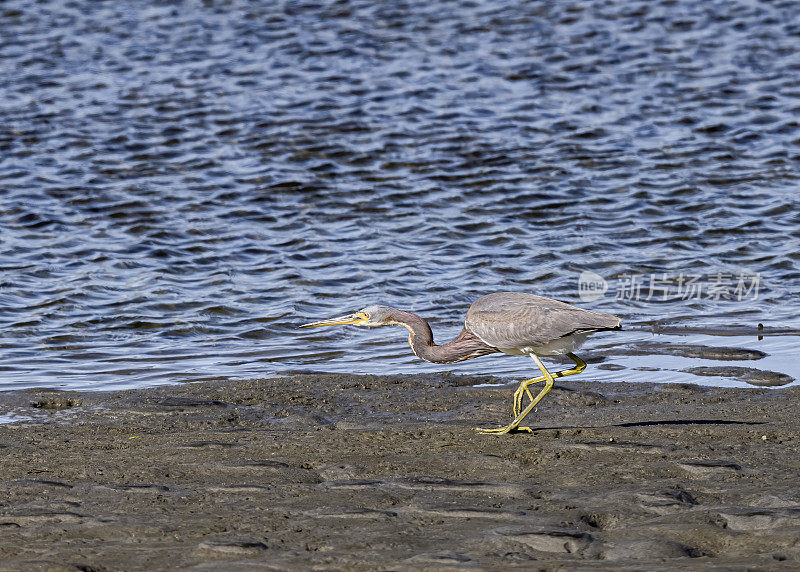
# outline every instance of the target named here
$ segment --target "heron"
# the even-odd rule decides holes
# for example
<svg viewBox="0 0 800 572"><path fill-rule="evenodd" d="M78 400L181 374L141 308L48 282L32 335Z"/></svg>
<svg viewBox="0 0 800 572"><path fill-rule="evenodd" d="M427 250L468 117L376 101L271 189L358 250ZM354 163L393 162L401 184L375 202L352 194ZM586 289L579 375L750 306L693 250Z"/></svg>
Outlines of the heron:
<svg viewBox="0 0 800 572"><path fill-rule="evenodd" d="M498 352L510 355L529 355L534 361L543 375L521 381L513 396L513 420L507 425L491 429L477 428L480 433L501 435L517 431L533 432L531 428L520 424L553 387L555 379L581 373L586 367L586 362L574 354L590 334L603 331L621 329L621 318L610 314L586 310L557 300L522 292L497 292L480 297L468 309L463 329L455 339L443 345L434 344L433 333L427 321L416 314L384 305L370 305L355 313L304 324L300 328L346 325L373 327L399 325L409 329L408 341L414 354L425 361L441 364L454 363ZM565 355L575 362L575 366L561 371L550 372L539 358ZM535 398L528 387L541 382L545 384Z"/></svg>

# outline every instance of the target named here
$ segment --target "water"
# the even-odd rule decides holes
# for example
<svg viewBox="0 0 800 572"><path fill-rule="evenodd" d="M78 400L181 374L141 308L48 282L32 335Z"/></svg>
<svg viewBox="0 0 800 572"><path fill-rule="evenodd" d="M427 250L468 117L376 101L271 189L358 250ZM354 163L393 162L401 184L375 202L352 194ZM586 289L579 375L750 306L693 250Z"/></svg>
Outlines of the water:
<svg viewBox="0 0 800 572"><path fill-rule="evenodd" d="M800 217L798 183L800 160L800 27L794 2L712 2L696 0L620 2L506 2L483 0L444 2L110 2L6 0L0 7L0 388L42 387L113 389L208 379L240 380L287 371L420 372L490 373L504 379L532 372L527 358L489 357L450 366L425 364L410 354L404 330L340 328L296 331L295 325L382 302L429 316L439 342L456 335L470 301L493 290L522 290L621 315L632 331L595 337L585 346L589 356L606 360L590 370L595 379L747 385L734 378L698 376L683 370L711 364L762 368L800 378L795 358L800 324ZM754 348L767 354L760 360L723 362L635 351L644 342ZM680 292L649 292L649 281L665 278L671 287L693 273L705 288L697 299ZM610 289L596 301L581 302L577 281L584 270L603 278ZM737 300L737 280L758 276L758 289ZM725 296L716 300L705 295L720 272ZM631 275L641 276L642 290L625 287ZM673 327L666 333L649 333L654 323ZM682 327L702 328L709 334L681 333Z"/></svg>

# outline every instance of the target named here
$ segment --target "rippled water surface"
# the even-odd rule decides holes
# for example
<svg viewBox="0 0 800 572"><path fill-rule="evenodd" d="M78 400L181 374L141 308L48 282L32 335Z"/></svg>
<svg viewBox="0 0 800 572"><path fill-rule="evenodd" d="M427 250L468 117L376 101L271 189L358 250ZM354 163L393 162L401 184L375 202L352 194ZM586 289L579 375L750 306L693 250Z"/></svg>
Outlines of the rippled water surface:
<svg viewBox="0 0 800 572"><path fill-rule="evenodd" d="M718 1L424 2L325 1L313 2L114 2L5 0L0 12L0 389L38 386L107 389L216 378L244 379L291 370L488 373L503 378L526 375L533 364L524 357L489 357L449 366L428 365L411 355L403 329L295 330L302 323L380 302L419 312L430 319L439 342L458 333L467 306L481 294L521 289L621 315L630 331L596 336L585 346L594 379L680 381L719 385L748 385L730 375L695 375L686 369L719 365L759 368L800 378L796 357L800 318L800 192L800 20L795 2ZM759 359L721 361L674 350L675 345L746 348L763 352ZM586 270L605 280L609 290L597 300L580 301L578 276ZM680 288L692 274L701 291Z"/></svg>

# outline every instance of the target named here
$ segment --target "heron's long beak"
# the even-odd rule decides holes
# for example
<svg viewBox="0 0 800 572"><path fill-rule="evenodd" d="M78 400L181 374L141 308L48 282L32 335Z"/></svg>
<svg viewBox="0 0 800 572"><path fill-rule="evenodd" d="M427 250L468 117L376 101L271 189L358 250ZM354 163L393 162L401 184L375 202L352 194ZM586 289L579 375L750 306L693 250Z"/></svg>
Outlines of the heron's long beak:
<svg viewBox="0 0 800 572"><path fill-rule="evenodd" d="M348 325L361 323L367 319L363 314L356 313L310 323L299 326L298 328L307 328L340 325Z"/></svg>

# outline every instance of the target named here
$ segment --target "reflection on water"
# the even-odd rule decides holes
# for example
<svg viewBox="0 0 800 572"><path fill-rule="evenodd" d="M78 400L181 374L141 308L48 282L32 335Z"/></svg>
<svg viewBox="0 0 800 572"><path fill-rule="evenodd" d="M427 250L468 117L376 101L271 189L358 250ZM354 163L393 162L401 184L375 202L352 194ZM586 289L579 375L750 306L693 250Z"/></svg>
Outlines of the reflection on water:
<svg viewBox="0 0 800 572"><path fill-rule="evenodd" d="M104 3L6 0L0 23L0 387L53 386L105 389L214 378L248 378L293 369L371 372L442 370L411 356L401 331L295 331L298 324L381 302L430 316L439 341L456 334L470 301L492 290L521 290L578 302L578 276L588 270L613 283L628 275L758 273L761 281L757 300L636 300L607 295L584 306L621 315L627 322L711 327L800 328L800 212L797 193L800 132L796 5L792 2L748 3L673 1L516 3L482 0L447 2L270 2ZM703 360L656 354L607 357L621 368L590 370L596 378L741 384L684 372ZM762 350L769 356L746 365L798 376L792 365L797 336L737 339L742 347ZM524 358L485 358L446 368L508 377L526 374ZM595 337L586 347L599 357L603 346L635 344L642 334L635 332ZM665 334L655 341L686 344L684 337ZM732 345L724 338L706 345Z"/></svg>

